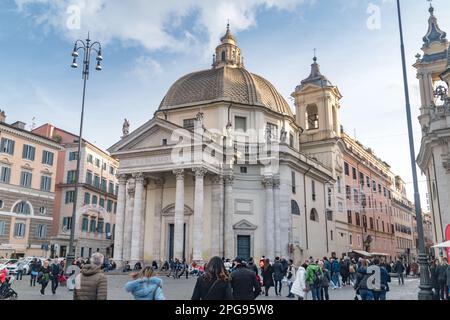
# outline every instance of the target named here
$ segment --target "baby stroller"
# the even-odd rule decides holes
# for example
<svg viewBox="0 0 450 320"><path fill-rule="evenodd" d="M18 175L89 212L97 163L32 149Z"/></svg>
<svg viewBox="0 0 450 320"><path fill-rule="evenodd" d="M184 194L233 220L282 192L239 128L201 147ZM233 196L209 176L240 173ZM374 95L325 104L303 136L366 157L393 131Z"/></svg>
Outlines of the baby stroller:
<svg viewBox="0 0 450 320"><path fill-rule="evenodd" d="M1 285L0 290L0 300L16 300L18 296L18 295L12 288L12 284L14 280L14 277L10 276L11 277L8 277L6 281Z"/></svg>

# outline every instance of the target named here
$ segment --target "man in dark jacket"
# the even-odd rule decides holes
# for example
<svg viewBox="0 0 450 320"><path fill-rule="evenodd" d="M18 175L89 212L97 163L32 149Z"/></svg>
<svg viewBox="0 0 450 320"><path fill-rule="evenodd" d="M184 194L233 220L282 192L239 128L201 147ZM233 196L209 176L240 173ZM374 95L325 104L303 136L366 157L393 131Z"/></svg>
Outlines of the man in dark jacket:
<svg viewBox="0 0 450 320"><path fill-rule="evenodd" d="M103 263L104 257L102 254L97 252L93 254L91 260L91 264L84 265L82 270L80 274L76 277L75 281L74 300L107 300L107 279L101 268Z"/></svg>
<svg viewBox="0 0 450 320"><path fill-rule="evenodd" d="M279 257L276 257L273 266L274 272L275 292L277 296L280 295L281 295L282 286L282 282L284 275L284 268L282 263L281 262Z"/></svg>
<svg viewBox="0 0 450 320"><path fill-rule="evenodd" d="M374 261L374 265L379 267L380 269L380 288L377 288L373 290L374 301L375 300L386 300L386 294L388 290L389 292L389 287L388 283L392 281L386 269L383 265L380 265L380 263L379 259L375 258Z"/></svg>
<svg viewBox="0 0 450 320"><path fill-rule="evenodd" d="M260 295L261 289L260 284L256 277L256 273L245 267L241 258L238 257L234 260L236 265L235 269L231 274L231 285L233 292L233 298L236 300L253 300Z"/></svg>
<svg viewBox="0 0 450 320"><path fill-rule="evenodd" d="M61 268L59 263L57 259L54 259L52 264L51 267L51 272L50 276L51 282L51 287L53 295L56 294L56 290L58 286L59 282L59 276L61 272Z"/></svg>
<svg viewBox="0 0 450 320"><path fill-rule="evenodd" d="M402 260L402 258L398 259L395 265L395 272L397 273L399 285L404 285L404 276L403 274L405 270Z"/></svg>
<svg viewBox="0 0 450 320"><path fill-rule="evenodd" d="M258 268L254 262L254 260L255 259L251 258L250 257L249 262L247 265L247 268L252 271L255 272L256 275L258 275Z"/></svg>
<svg viewBox="0 0 450 320"><path fill-rule="evenodd" d="M443 258L441 262L437 265L436 272L437 279L438 283L437 282L438 288L438 294L440 299L442 300L446 300L448 295L447 288L446 289L447 279L447 270L448 266L447 263L447 259Z"/></svg>

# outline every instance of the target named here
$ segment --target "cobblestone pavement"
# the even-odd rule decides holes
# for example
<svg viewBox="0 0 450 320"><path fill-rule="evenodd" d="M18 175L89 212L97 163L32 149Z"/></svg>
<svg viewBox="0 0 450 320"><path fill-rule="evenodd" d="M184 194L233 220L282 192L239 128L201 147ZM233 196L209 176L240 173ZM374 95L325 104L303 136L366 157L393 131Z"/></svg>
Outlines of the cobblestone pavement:
<svg viewBox="0 0 450 320"><path fill-rule="evenodd" d="M50 285L47 287L45 296L41 296L39 290L41 289L37 283L35 287L30 287L29 282L29 276L25 276L23 280L14 282L13 287L19 295L18 300L72 300L72 293L65 287L58 287L56 295L52 295ZM191 277L188 279L182 278L177 280L163 276L163 288L166 299L171 300L187 300L191 298L196 279ZM389 300L417 300L419 278L406 278L404 286L399 286L397 279L392 278L391 289L387 296ZM130 279L128 275L108 275L108 300L132 300L132 296L124 291L124 285ZM330 290L330 300L354 300L354 290L350 287L345 287L340 289ZM269 297L261 296L257 300L266 300L277 299L288 300L287 296L287 286L283 285L282 297L275 297L274 288L271 288Z"/></svg>

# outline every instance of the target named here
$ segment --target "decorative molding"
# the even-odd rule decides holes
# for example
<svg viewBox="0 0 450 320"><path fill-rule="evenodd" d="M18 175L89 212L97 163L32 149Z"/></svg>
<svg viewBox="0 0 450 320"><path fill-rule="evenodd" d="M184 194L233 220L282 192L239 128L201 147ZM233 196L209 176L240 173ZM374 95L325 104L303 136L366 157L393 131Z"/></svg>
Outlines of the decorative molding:
<svg viewBox="0 0 450 320"><path fill-rule="evenodd" d="M117 174L116 177L118 181L119 184L124 185L125 185L128 179L128 176L125 174Z"/></svg>
<svg viewBox="0 0 450 320"><path fill-rule="evenodd" d="M253 200L241 199L235 199L234 204L234 210L235 214L241 214L248 215L252 215L254 211ZM246 206L249 208L247 210L243 210L246 208L242 208Z"/></svg>
<svg viewBox="0 0 450 320"><path fill-rule="evenodd" d="M256 230L258 227L247 220L244 219L233 225L233 229L236 230Z"/></svg>
<svg viewBox="0 0 450 320"><path fill-rule="evenodd" d="M262 179L262 183L266 189L268 188L272 188L274 183L273 178L268 176L267 176Z"/></svg>
<svg viewBox="0 0 450 320"><path fill-rule="evenodd" d="M162 209L161 214L163 216L174 216L175 214L175 204L171 204ZM184 205L184 215L193 215L194 213L193 209L186 205Z"/></svg>
<svg viewBox="0 0 450 320"><path fill-rule="evenodd" d="M211 177L211 179L212 183L216 185L219 184L219 185L224 183L224 177L221 175L215 175Z"/></svg>
<svg viewBox="0 0 450 320"><path fill-rule="evenodd" d="M145 178L143 173L141 171L140 173L136 173L132 175L135 180L135 183L144 184L144 182Z"/></svg>
<svg viewBox="0 0 450 320"><path fill-rule="evenodd" d="M184 169L176 169L178 170L173 170L173 174L175 175L177 180L184 180Z"/></svg>
<svg viewBox="0 0 450 320"><path fill-rule="evenodd" d="M208 171L206 169L202 168L194 168L191 170L195 173L195 177L198 178L203 178L206 174Z"/></svg>

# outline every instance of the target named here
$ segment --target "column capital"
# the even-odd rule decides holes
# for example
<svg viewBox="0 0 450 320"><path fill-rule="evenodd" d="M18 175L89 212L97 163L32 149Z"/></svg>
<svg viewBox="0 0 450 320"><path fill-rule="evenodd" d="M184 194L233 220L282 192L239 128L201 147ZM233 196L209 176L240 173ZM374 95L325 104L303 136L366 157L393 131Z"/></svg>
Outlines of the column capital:
<svg viewBox="0 0 450 320"><path fill-rule="evenodd" d="M179 180L184 180L184 169L176 169L178 170L173 170L173 172L176 176L176 179Z"/></svg>
<svg viewBox="0 0 450 320"><path fill-rule="evenodd" d="M129 186L127 191L129 196L134 197L135 193L135 186Z"/></svg>
<svg viewBox="0 0 450 320"><path fill-rule="evenodd" d="M193 168L192 170L195 174L196 178L203 178L207 172L207 170L203 168L199 167L200 168Z"/></svg>
<svg viewBox="0 0 450 320"><path fill-rule="evenodd" d="M117 174L116 177L118 181L118 183L123 185L126 184L127 180L128 180L128 176L125 174Z"/></svg>
<svg viewBox="0 0 450 320"><path fill-rule="evenodd" d="M274 179L273 177L273 186L275 189L279 189L280 187L280 179L279 177L275 177Z"/></svg>
<svg viewBox="0 0 450 320"><path fill-rule="evenodd" d="M132 175L136 182L136 183L143 184L145 179L144 175L141 171L140 173L136 173Z"/></svg>
<svg viewBox="0 0 450 320"><path fill-rule="evenodd" d="M234 176L230 175L227 175L223 177L226 186L232 186L234 182Z"/></svg>
<svg viewBox="0 0 450 320"><path fill-rule="evenodd" d="M213 175L211 179L213 184L223 184L224 180L224 177L221 175Z"/></svg>
<svg viewBox="0 0 450 320"><path fill-rule="evenodd" d="M274 181L272 177L270 176L266 176L262 179L262 183L266 189L269 188L273 187L274 183Z"/></svg>

